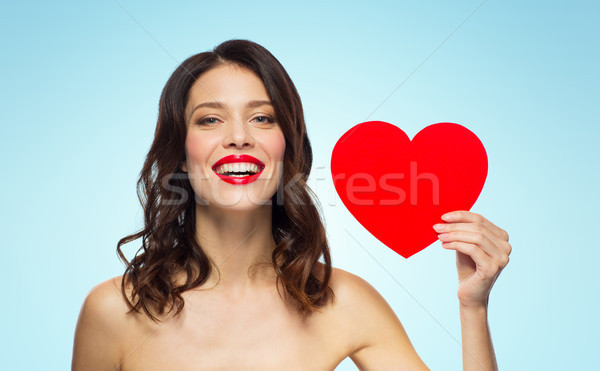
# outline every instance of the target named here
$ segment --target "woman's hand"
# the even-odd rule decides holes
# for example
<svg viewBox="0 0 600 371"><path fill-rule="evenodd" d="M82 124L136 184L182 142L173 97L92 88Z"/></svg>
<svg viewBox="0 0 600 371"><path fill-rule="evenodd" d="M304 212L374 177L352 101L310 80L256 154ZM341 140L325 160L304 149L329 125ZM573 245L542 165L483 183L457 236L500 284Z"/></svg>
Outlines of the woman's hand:
<svg viewBox="0 0 600 371"><path fill-rule="evenodd" d="M447 222L434 225L434 231L441 233L438 237L442 242L444 248L456 250L456 261L459 281L458 296L461 306L468 308L487 307L490 291L499 274L508 263L512 247L508 242L509 236L506 231L498 227L479 214L468 211L454 211L443 215L441 219Z"/></svg>

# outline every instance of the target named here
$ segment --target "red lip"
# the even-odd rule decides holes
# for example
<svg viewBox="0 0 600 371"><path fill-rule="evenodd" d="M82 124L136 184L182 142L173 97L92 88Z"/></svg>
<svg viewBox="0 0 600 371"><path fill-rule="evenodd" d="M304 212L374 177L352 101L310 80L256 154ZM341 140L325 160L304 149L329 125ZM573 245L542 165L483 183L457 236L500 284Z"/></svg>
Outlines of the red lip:
<svg viewBox="0 0 600 371"><path fill-rule="evenodd" d="M229 163L242 162L247 162L256 164L264 168L264 164L259 160L252 156L243 154L232 154L234 155L229 155L224 157L216 162L213 166L212 169L214 170L219 166L223 164Z"/></svg>
<svg viewBox="0 0 600 371"><path fill-rule="evenodd" d="M265 165L259 160L249 155L241 154L235 154L226 156L217 161L212 167L212 169L219 178L228 183L233 184L247 184L252 182L256 180L260 175L264 169ZM252 175L241 177L234 177L221 174L217 173L216 170L221 165L229 163L235 163L238 162L243 162L252 163L257 165L261 168L258 173Z"/></svg>

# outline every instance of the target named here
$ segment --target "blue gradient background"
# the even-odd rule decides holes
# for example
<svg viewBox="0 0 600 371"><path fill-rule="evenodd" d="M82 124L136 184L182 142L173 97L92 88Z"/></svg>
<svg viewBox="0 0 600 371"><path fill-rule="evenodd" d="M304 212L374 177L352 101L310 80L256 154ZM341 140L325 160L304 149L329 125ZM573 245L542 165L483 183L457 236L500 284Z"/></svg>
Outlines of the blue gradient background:
<svg viewBox="0 0 600 371"><path fill-rule="evenodd" d="M480 5L480 1L358 2L279 4L275 2L172 2L123 1L94 2L3 2L0 7L2 50L0 104L2 123L0 169L3 177L0 244L3 259L0 370L62 370L70 368L73 334L80 307L90 288L102 281L124 273L115 251L118 239L141 228L143 215L135 191L136 180L153 136L160 92L175 67L186 58L232 38L247 38L268 48L286 68L300 92L315 156L311 185L322 202L334 265L365 278L385 297L400 318L421 358L434 370L461 370L460 328L454 251L443 250L438 242L407 260L385 247L354 220L334 192L329 173L329 159L336 140L350 127L367 120L385 120L402 128L411 138L426 125L444 121L461 123L477 134L487 149L490 167L486 185L473 209L509 232L513 249L511 261L494 286L490 300L489 321L500 369L509 370L584 370L596 367L592 353L600 348L598 264L600 255L597 245L599 165L598 86L600 5L592 1L487 1L456 31L457 27ZM137 242L124 246L130 259L138 248ZM356 370L348 358L336 370Z"/></svg>

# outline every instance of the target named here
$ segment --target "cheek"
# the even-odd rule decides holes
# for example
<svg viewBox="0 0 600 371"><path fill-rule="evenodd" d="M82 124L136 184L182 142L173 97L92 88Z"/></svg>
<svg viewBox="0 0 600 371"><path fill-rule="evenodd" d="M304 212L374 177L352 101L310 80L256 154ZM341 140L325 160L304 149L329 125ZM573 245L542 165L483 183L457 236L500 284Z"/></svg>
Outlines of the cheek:
<svg viewBox="0 0 600 371"><path fill-rule="evenodd" d="M263 132L253 137L256 139L256 143L265 153L268 157L271 162L275 163L283 161L286 146L285 143L285 139L283 134L280 130L267 132L268 133Z"/></svg>
<svg viewBox="0 0 600 371"><path fill-rule="evenodd" d="M285 144L285 138L282 132L278 131L273 137L269 143L270 149L272 156L280 161L283 161L285 150L286 145Z"/></svg>
<svg viewBox="0 0 600 371"><path fill-rule="evenodd" d="M186 139L185 145L188 165L193 167L197 166L201 166L205 164L208 160L210 156L212 144L210 138L193 133L189 133Z"/></svg>
<svg viewBox="0 0 600 371"><path fill-rule="evenodd" d="M276 161L277 169L277 177L279 178L279 182L283 181L284 165L284 158L286 145L285 144L285 138L282 132L280 134L274 137L270 144L270 148L271 154L273 161Z"/></svg>

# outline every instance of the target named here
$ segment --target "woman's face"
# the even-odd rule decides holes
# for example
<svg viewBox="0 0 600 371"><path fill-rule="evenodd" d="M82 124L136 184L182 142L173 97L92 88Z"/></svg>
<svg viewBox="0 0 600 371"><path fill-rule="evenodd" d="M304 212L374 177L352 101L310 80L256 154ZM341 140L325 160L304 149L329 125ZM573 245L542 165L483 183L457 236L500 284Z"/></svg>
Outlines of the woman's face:
<svg viewBox="0 0 600 371"><path fill-rule="evenodd" d="M251 70L231 64L225 64L209 70L202 74L191 87L185 111L187 127L187 133L185 146L186 160L182 167L187 173L196 196L196 202L215 207L243 210L254 208L269 201L276 191L283 172L283 160L285 149L285 138L279 125L276 121L275 113L262 80Z"/></svg>

